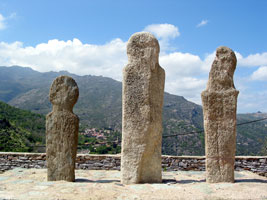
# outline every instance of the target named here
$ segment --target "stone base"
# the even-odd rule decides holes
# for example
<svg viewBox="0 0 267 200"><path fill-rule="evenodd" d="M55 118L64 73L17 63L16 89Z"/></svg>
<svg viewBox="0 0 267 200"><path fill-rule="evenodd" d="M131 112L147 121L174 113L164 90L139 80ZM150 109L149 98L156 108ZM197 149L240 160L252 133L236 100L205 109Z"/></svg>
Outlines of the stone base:
<svg viewBox="0 0 267 200"><path fill-rule="evenodd" d="M212 183L227 182L234 183L234 165L235 159L233 158L224 159L218 158L207 158L206 161L206 180L208 183Z"/></svg>

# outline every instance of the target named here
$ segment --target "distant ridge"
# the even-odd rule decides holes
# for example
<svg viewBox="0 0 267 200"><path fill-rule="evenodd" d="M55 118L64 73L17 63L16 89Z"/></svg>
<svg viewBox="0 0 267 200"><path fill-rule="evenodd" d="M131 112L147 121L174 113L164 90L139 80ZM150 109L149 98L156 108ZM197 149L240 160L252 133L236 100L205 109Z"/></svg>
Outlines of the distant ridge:
<svg viewBox="0 0 267 200"><path fill-rule="evenodd" d="M83 76L72 74L66 71L56 72L47 72L43 73L35 71L30 68L26 68L17 66L11 67L0 67L0 100L16 107L32 111L39 114L46 114L51 111L51 105L48 99L49 89L52 82L58 75L69 75L75 79L80 89L80 97L73 111L79 116L81 124L81 129L88 127L105 128L110 128L121 131L121 83L110 78L99 76L93 76L89 75ZM186 100L184 97L165 93L164 98L163 119L164 135L176 134L195 131L203 128L203 119L201 106ZM265 140L267 140L267 122L263 121L258 123L247 125L242 127L238 127L238 146L237 155L258 155L262 150ZM204 133L199 134L163 138L163 153L174 155L204 155ZM255 114L246 114L238 115L238 121L251 120L255 119L267 114L261 113Z"/></svg>

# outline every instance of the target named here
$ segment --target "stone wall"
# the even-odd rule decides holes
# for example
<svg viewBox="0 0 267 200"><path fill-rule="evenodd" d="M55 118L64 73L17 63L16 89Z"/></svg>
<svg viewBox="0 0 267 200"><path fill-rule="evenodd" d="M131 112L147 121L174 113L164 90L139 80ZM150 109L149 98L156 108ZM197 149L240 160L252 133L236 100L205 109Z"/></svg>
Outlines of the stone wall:
<svg viewBox="0 0 267 200"><path fill-rule="evenodd" d="M27 168L46 168L46 154L42 153L22 153L4 152L0 152L0 171L4 171L18 167ZM120 170L120 155L100 155L78 154L76 161L76 169L95 170ZM162 156L162 169L165 171L176 171L180 170L187 171L185 170L204 171L205 169L205 156ZM239 171L244 170L248 170L267 177L267 156L237 156L235 159L235 170Z"/></svg>

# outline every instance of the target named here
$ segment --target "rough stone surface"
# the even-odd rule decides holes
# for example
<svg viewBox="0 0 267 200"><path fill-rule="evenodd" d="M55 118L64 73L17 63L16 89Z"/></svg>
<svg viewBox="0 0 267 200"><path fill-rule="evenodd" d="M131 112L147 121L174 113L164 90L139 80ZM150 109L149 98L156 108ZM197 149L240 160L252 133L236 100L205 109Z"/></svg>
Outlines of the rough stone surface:
<svg viewBox="0 0 267 200"><path fill-rule="evenodd" d="M46 143L47 165L47 177L48 181L56 181L60 180L73 181L75 180L75 163L77 151L78 135L79 123L79 119L73 112L73 105L77 102L79 94L79 90L77 85L75 81L70 77L66 76L60 76L55 79L50 89L50 100L53 105L53 111L47 115L46 120Z"/></svg>
<svg viewBox="0 0 267 200"><path fill-rule="evenodd" d="M123 70L123 106L122 129L122 183L128 184L135 183L154 183L162 181L161 168L161 155L162 133L162 112L165 76L165 72L160 66L158 61L159 51L159 45L157 39L150 33L141 32L133 34L128 42L127 48L128 64Z"/></svg>
<svg viewBox="0 0 267 200"><path fill-rule="evenodd" d="M219 47L216 52L216 57L212 65L206 90L201 93L202 99L204 119L205 141L207 182L213 183L220 182L234 182L234 167L236 147L236 112L238 91L234 87L233 77L237 62L236 57L233 51L226 47Z"/></svg>

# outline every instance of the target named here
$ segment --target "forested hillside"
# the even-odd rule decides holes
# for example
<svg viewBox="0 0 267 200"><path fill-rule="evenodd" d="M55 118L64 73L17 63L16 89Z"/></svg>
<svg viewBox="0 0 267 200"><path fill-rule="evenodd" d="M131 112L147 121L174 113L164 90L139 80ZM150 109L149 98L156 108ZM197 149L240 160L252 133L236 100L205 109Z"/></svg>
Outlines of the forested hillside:
<svg viewBox="0 0 267 200"><path fill-rule="evenodd" d="M0 151L23 151L28 152L33 151L33 145L40 145L45 143L44 132L45 134L45 119L43 115L31 113L30 111L23 110L16 108L12 107L5 103L0 101Z"/></svg>

